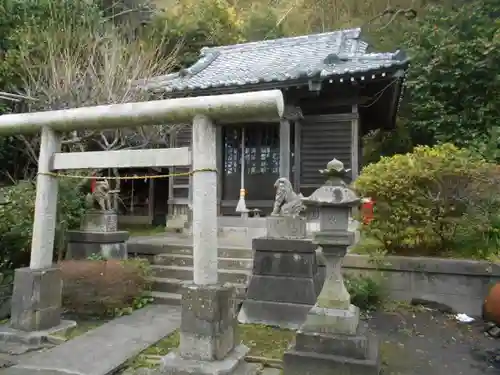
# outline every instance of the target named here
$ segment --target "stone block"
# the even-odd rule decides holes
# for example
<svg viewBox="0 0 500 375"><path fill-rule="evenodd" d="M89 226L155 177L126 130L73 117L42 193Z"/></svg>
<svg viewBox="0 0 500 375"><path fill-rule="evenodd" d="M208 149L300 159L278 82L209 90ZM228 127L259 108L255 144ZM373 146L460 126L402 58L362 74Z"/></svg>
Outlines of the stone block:
<svg viewBox="0 0 500 375"><path fill-rule="evenodd" d="M345 207L325 206L320 208L319 213L319 225L321 231L336 230L348 231L350 211Z"/></svg>
<svg viewBox="0 0 500 375"><path fill-rule="evenodd" d="M380 358L377 344L370 347L371 352L368 359L356 359L343 356L339 356L328 354L323 354L312 352L302 352L293 349L285 352L283 360L284 364L284 374L289 375L330 375L334 374L351 375L379 375L381 370Z"/></svg>
<svg viewBox="0 0 500 375"><path fill-rule="evenodd" d="M317 272L316 255L314 252L308 253L290 253L256 251L254 256L253 269L253 275L268 275L294 277L313 277Z"/></svg>
<svg viewBox="0 0 500 375"><path fill-rule="evenodd" d="M351 304L347 310L322 308L315 306L309 311L305 322L301 328L303 332L352 335L357 334L359 323L359 308Z"/></svg>
<svg viewBox="0 0 500 375"><path fill-rule="evenodd" d="M254 257L253 272L247 290L247 298L243 303L238 319L241 323L257 323L291 329L297 329L304 320L307 313L317 300L319 278L316 260L316 252L317 246L309 240L285 238L258 238L253 240Z"/></svg>
<svg viewBox="0 0 500 375"><path fill-rule="evenodd" d="M92 232L116 232L118 227L118 217L116 211L99 211L93 210L87 212L84 217L81 224L81 230Z"/></svg>
<svg viewBox="0 0 500 375"><path fill-rule="evenodd" d="M182 358L203 361L221 360L233 350L236 339L235 294L235 288L231 286L211 285L203 286L188 284L182 287L182 301L179 354Z"/></svg>
<svg viewBox="0 0 500 375"><path fill-rule="evenodd" d="M316 352L314 353L342 356L355 359L368 359L369 355L369 345L377 344L374 339L366 334L367 330L365 324L360 324L357 333L353 335L333 334L329 334L313 332L306 332L299 330L296 335L295 350L303 352Z"/></svg>
<svg viewBox="0 0 500 375"><path fill-rule="evenodd" d="M258 275L252 275L247 291L247 298L256 300L304 304L308 304L312 307L316 301L316 290L313 277L307 278L299 277L266 276Z"/></svg>
<svg viewBox="0 0 500 375"><path fill-rule="evenodd" d="M60 317L62 298L62 282L60 268L55 267L34 270L29 268L22 268L15 271L13 294L11 304L11 328L24 331L39 331L58 326L62 322Z"/></svg>
<svg viewBox="0 0 500 375"><path fill-rule="evenodd" d="M173 351L163 357L160 366L160 373L171 375L228 375L232 374L237 375L255 375L259 371L257 366L245 363L244 358L250 349L243 345L238 345L222 360L207 361L194 359L188 359L184 358L177 351Z"/></svg>
<svg viewBox="0 0 500 375"><path fill-rule="evenodd" d="M98 254L107 259L127 259L128 253L127 241L129 238L129 233L125 231L105 232L67 231L68 241L68 246L66 254L66 259L87 259L89 256Z"/></svg>
<svg viewBox="0 0 500 375"><path fill-rule="evenodd" d="M313 234L313 238L316 243L320 244L324 252L328 247L328 251L341 253L344 255L347 247L353 244L354 236L353 232L341 231L325 231L323 232L317 232Z"/></svg>
<svg viewBox="0 0 500 375"><path fill-rule="evenodd" d="M238 316L238 322L245 324L262 324L270 326L279 327L283 329L298 330L303 323L312 305L287 303L268 301L258 301L250 299L246 299L243 303Z"/></svg>
<svg viewBox="0 0 500 375"><path fill-rule="evenodd" d="M43 330L31 331L27 331L15 329L8 325L0 325L0 346L3 343L10 343L16 345L22 344L27 346L32 349L37 347L41 347L45 344L53 341L53 336L73 328L77 326L76 322L67 320L61 320L59 325Z"/></svg>
<svg viewBox="0 0 500 375"><path fill-rule="evenodd" d="M280 216L271 216L266 218L267 238L305 238L307 233L306 228L307 223L306 219L302 217Z"/></svg>

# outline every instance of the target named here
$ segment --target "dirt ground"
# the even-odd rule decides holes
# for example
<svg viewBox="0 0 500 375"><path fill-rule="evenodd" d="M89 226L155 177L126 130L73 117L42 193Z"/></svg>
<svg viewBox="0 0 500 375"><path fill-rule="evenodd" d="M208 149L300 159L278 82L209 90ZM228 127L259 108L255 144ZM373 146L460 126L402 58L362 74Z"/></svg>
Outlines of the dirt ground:
<svg viewBox="0 0 500 375"><path fill-rule="evenodd" d="M383 375L483 375L500 374L500 339L491 338L484 333L484 322L478 321L467 324L456 321L454 317L440 312L422 308L413 309L397 309L393 311L377 312L367 319L370 329L380 338L380 348L383 360Z"/></svg>

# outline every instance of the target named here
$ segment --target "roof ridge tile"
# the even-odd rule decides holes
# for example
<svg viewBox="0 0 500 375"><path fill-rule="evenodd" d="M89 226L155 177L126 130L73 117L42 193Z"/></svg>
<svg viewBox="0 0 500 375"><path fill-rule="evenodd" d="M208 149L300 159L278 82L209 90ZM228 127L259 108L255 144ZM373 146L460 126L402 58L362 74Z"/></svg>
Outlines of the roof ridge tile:
<svg viewBox="0 0 500 375"><path fill-rule="evenodd" d="M358 39L361 33L361 28L352 28L350 29L344 29L321 33L306 35L291 37L280 38L267 40L243 43L225 46L209 47L203 47L201 50L201 56L213 52L228 53L240 51L245 51L251 48L267 49L268 48L275 48L280 45L288 47L292 46L312 43L335 38L341 35L344 40Z"/></svg>

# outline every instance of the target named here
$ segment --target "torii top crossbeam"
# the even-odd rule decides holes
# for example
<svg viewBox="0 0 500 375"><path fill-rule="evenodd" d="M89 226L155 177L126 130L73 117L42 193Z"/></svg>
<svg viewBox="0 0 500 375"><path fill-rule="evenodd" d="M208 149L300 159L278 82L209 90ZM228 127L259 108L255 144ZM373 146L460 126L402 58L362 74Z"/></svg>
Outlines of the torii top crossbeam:
<svg viewBox="0 0 500 375"><path fill-rule="evenodd" d="M105 129L153 125L190 123L195 115L205 115L215 122L235 123L266 119L273 120L281 118L284 110L284 102L282 93L278 90L270 90L224 95L219 95L160 100L143 102L116 104L52 111L16 114L12 114L0 116L0 135L34 133L47 126L56 131L69 131L87 129Z"/></svg>

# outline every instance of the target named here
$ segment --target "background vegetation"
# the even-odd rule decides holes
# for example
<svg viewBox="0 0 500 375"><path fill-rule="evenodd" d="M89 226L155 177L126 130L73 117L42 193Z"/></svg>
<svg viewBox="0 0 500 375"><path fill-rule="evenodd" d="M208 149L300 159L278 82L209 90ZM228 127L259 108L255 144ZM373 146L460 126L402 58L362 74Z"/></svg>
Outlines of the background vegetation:
<svg viewBox="0 0 500 375"><path fill-rule="evenodd" d="M167 73L193 63L202 47L326 31L348 27L361 27L365 37L376 50L386 51L403 47L413 59L396 130L371 132L364 140L364 163L376 163L381 157L410 152L418 145L434 146L448 141L460 147L452 153L452 162L442 148L420 149L406 156L384 159L378 164L367 167L358 185L363 194L377 195L379 217L387 227L366 229L379 240L387 251L416 251L417 247L425 253L440 254L456 246L459 237L462 248L472 237L470 226L460 224L456 219L457 213L443 197L428 199L418 193L434 191L440 173L480 175L489 181L494 177L482 175L485 163L498 161L499 130L496 123L500 109L500 47L500 0L443 1L411 0L257 0L0 0L0 112L17 112L143 100L150 98L150 94L133 89L133 81ZM157 127L151 130L73 133L65 135L63 147L67 149L120 149L160 145L174 128ZM2 137L0 141L1 184L14 185L18 195L33 194L17 183L34 177L38 151L38 137ZM489 230L496 227L496 216L480 214L483 202L460 212L460 218L480 223L473 234L496 244L496 236ZM0 238L21 252L15 256L22 257L29 249L29 227L31 222L0 226ZM78 217L80 209L73 196L61 194L61 206L69 217ZM418 180L422 167L409 169L414 179L404 179L403 164L413 160L417 166L431 164L434 169L422 175L417 185L408 186ZM413 225L405 227L392 216L394 210L402 210L401 198L409 199L400 217ZM397 185L396 189L386 191L381 176ZM24 218L30 222L30 203L26 203ZM431 184L423 189L420 185L423 179ZM433 152L444 153L441 157L426 155ZM487 226L476 218L489 219ZM385 238L375 233L383 229ZM379 172L378 181L372 180Z"/></svg>

